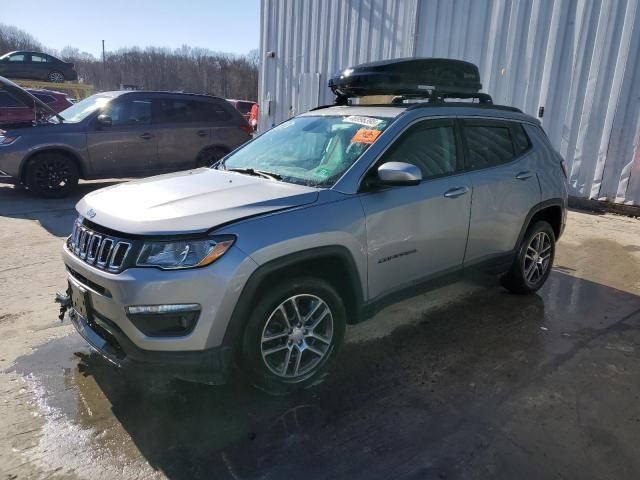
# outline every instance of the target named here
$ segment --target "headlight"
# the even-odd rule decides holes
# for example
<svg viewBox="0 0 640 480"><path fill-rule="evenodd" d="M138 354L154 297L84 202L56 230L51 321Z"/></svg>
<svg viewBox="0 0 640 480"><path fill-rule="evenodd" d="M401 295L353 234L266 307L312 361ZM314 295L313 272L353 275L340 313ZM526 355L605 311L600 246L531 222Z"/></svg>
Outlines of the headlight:
<svg viewBox="0 0 640 480"><path fill-rule="evenodd" d="M145 242L137 259L137 266L156 267L164 269L182 269L206 266L212 263L222 256L234 243L236 238L229 236L193 240L175 241L155 241Z"/></svg>
<svg viewBox="0 0 640 480"><path fill-rule="evenodd" d="M20 136L12 136L0 135L0 145L9 145L16 141L19 137Z"/></svg>

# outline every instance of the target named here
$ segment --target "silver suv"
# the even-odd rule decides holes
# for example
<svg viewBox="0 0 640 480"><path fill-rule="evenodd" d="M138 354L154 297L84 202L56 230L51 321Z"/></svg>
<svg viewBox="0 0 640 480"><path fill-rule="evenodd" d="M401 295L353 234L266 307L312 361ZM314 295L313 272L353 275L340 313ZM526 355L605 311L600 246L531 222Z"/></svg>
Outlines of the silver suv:
<svg viewBox="0 0 640 480"><path fill-rule="evenodd" d="M63 249L72 306L71 318L79 333L105 358L117 365L140 363L158 366L180 377L214 383L223 382L235 365L262 387L281 389L310 385L327 366L343 340L346 325L366 319L386 304L478 271L501 276L504 287L520 295L537 291L547 279L554 259L555 243L564 229L567 203L566 176L561 156L555 152L537 120L511 107L431 103L410 105L324 107L295 117L251 141L213 166L126 183L90 193L76 205L80 215Z"/></svg>

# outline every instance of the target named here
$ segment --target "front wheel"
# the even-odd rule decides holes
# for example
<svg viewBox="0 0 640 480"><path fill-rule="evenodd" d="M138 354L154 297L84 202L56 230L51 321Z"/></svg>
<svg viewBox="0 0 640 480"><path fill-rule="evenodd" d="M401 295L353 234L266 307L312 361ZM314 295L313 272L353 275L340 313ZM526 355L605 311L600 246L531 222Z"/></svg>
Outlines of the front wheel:
<svg viewBox="0 0 640 480"><path fill-rule="evenodd" d="M257 386L271 393L286 393L291 390L310 386L319 378L343 341L345 327L346 313L343 301L332 285L321 279L306 277L301 277L267 290L251 312L245 332L242 351L243 363Z"/></svg>
<svg viewBox="0 0 640 480"><path fill-rule="evenodd" d="M549 275L553 264L555 253L555 235L553 229L547 221L539 221L529 227L518 250L517 256L510 270L502 279L503 286L513 293L522 294L530 294L542 287Z"/></svg>
<svg viewBox="0 0 640 480"><path fill-rule="evenodd" d="M41 196L53 198L59 198L68 195L74 191L79 181L79 172L76 163L68 156L62 153L56 152L42 153L31 159L26 168L25 180L28 188L31 192Z"/></svg>

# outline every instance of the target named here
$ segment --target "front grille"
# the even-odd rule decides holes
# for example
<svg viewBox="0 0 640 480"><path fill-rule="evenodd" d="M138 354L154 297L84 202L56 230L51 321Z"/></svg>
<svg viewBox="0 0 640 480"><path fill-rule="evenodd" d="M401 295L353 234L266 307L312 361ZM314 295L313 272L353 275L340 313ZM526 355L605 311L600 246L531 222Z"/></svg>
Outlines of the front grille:
<svg viewBox="0 0 640 480"><path fill-rule="evenodd" d="M82 221L79 219L74 222L72 233L68 240L67 246L74 255L88 264L109 272L116 273L120 272L125 265L132 248L132 243L125 240L98 232L82 224Z"/></svg>

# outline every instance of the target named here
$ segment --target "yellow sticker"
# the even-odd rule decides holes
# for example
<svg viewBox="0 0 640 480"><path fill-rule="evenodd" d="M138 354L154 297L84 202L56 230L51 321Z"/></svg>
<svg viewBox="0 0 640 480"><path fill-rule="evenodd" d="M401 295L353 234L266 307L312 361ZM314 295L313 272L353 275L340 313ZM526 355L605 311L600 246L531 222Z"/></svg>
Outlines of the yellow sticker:
<svg viewBox="0 0 640 480"><path fill-rule="evenodd" d="M360 128L351 139L351 143L355 143L372 144L377 138L381 134L381 130L375 130L364 128Z"/></svg>

